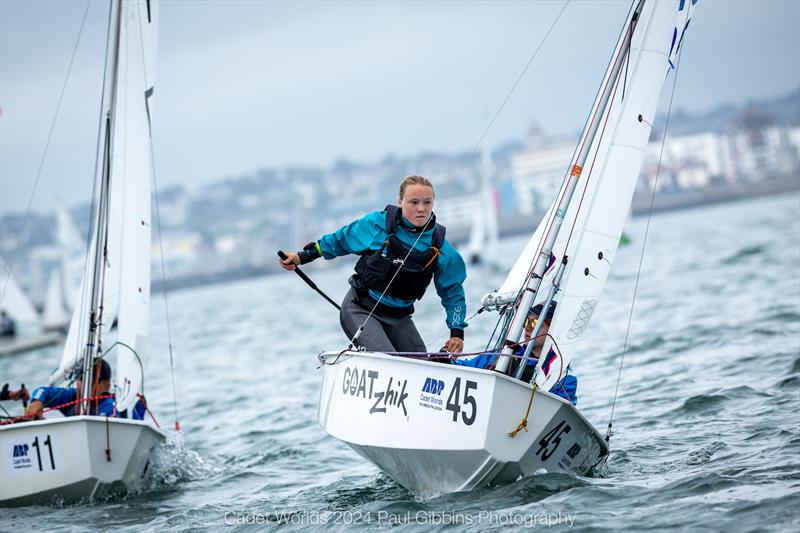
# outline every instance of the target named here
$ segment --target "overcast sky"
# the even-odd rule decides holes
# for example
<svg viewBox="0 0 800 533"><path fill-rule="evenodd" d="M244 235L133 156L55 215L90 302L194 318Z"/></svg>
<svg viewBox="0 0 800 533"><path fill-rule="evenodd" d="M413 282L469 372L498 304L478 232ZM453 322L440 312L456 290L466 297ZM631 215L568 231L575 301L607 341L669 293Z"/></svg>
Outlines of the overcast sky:
<svg viewBox="0 0 800 533"><path fill-rule="evenodd" d="M564 1L480 2L286 2L251 0L162 0L153 132L159 184L198 184L267 167L291 164L329 165L339 157L368 162L388 154L411 155L423 150L454 152L473 148L494 110L501 102L562 7ZM86 4L85 0L0 0L0 212L25 211ZM800 86L800 6L797 0L700 0L687 38L674 106L698 112L722 104L783 94ZM494 127L491 143L523 138L532 121L553 133L574 132L582 126L631 0L593 2L572 0ZM106 0L92 1L33 207L39 212L90 200L108 7Z"/></svg>

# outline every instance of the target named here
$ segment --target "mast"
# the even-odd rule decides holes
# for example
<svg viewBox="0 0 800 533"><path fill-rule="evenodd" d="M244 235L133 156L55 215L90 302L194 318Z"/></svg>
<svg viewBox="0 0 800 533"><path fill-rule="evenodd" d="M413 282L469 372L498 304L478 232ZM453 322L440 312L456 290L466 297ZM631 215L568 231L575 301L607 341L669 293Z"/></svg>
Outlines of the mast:
<svg viewBox="0 0 800 533"><path fill-rule="evenodd" d="M119 57L119 45L121 21L121 9L120 0L112 0L110 6L109 24L103 94L101 119L102 143L101 161L98 168L100 187L97 215L95 220L94 259L92 267L89 313L89 330L83 357L83 390L79 391L84 398L90 397L94 354L98 351L99 347L102 315L101 299L103 272L106 259L109 209L109 195L111 183L111 154L113 153L112 136L115 118L112 111L115 107ZM80 404L80 414L87 414L89 405L84 402Z"/></svg>
<svg viewBox="0 0 800 533"><path fill-rule="evenodd" d="M556 208L550 229L546 233L543 245L522 291L522 297L516 310L510 311L513 315L496 368L503 373L508 369L513 351L512 345L518 342L522 334L528 311L532 306L539 289L550 259L552 251L590 151L625 63L631 46L632 37L646 0L640 0L629 17L613 55L613 61L599 93L589 119L580 140L578 149L565 179L564 192L560 203ZM556 287L547 298L552 301ZM562 261L565 266L569 259L565 256Z"/></svg>

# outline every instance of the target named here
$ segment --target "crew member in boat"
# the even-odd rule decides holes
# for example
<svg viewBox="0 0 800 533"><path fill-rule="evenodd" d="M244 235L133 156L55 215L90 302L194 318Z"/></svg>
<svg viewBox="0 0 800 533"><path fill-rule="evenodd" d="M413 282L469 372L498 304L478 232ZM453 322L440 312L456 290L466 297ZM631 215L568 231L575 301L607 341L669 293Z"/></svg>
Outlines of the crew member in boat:
<svg viewBox="0 0 800 533"><path fill-rule="evenodd" d="M430 180L421 176L408 176L400 183L399 206L389 205L383 210L370 213L306 246L298 253L287 252L280 264L283 269L290 270L321 257L328 259L351 254L361 255L349 282L351 286L341 305L340 324L348 337L352 340L363 323L363 330L355 341L357 345L371 351L394 352L426 352L427 348L413 322L414 302L422 298L432 280L445 310L449 337L443 348L446 352L457 353L463 350L466 305L463 284L466 278L465 264L461 256L445 238L445 227L437 223L433 212L434 190Z"/></svg>
<svg viewBox="0 0 800 533"><path fill-rule="evenodd" d="M16 325L13 319L7 314L5 310L0 310L0 337L11 337L15 336L16 332Z"/></svg>
<svg viewBox="0 0 800 533"><path fill-rule="evenodd" d="M74 387L39 387L30 395L31 401L26 410L26 417L36 420L42 419L45 409L61 406L58 410L65 416L71 416L75 414L76 399L83 388L83 383L81 379L76 379ZM99 359L95 363L92 370L92 382L89 415L127 418L127 413L117 411L113 395L110 391L111 387L111 367L105 360ZM138 400L131 410L131 418L137 420L143 420L146 409L142 400ZM23 399L18 390L10 393L18 397L10 399ZM84 376L81 369L76 376Z"/></svg>
<svg viewBox="0 0 800 533"><path fill-rule="evenodd" d="M515 350L514 354L520 356L524 355L527 344L533 342L534 344L520 380L530 382L536 367L556 309L557 302L553 300L542 318L543 303L539 303L530 309L524 325L524 340ZM569 400L575 405L577 401L577 377L570 373L569 367L566 374L558 383L551 388L550 392ZM451 362L454 364L476 368L493 368L498 358L498 354L493 352L479 355L471 358L456 359L452 357ZM516 358L510 366L509 374L513 376L520 361ZM536 338L532 339L533 331L539 319L543 321Z"/></svg>

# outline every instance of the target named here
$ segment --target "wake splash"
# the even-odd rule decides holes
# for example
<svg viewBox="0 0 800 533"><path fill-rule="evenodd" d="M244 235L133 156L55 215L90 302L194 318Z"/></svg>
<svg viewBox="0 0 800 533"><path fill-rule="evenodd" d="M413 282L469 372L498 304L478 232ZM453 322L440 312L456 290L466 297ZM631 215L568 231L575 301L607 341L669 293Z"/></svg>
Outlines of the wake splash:
<svg viewBox="0 0 800 533"><path fill-rule="evenodd" d="M184 440L183 433L172 431L167 434L167 440L152 451L147 468L141 479L141 485L134 491L138 493L158 491L173 486L181 482L194 481L208 478L220 472L220 468L205 460L196 452L186 447Z"/></svg>

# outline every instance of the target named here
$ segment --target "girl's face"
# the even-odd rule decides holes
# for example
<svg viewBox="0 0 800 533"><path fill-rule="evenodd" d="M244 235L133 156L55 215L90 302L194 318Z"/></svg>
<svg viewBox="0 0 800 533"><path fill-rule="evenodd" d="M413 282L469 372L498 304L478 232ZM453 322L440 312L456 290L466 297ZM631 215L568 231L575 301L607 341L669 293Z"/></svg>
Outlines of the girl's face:
<svg viewBox="0 0 800 533"><path fill-rule="evenodd" d="M434 199L434 195L432 187L424 185L414 184L406 187L403 198L400 201L403 216L415 226L419 227L423 226L427 223L433 209Z"/></svg>

